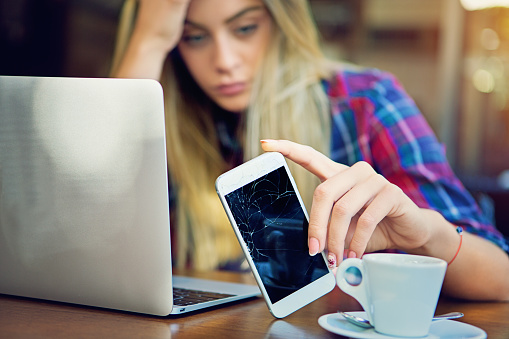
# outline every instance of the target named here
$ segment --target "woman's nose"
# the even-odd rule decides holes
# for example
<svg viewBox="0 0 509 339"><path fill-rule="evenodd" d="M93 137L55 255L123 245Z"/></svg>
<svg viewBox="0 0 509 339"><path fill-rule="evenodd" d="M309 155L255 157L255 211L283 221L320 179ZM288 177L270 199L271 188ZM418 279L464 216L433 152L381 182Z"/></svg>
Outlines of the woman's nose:
<svg viewBox="0 0 509 339"><path fill-rule="evenodd" d="M222 73L226 73L230 72L235 69L240 65L240 55L238 51L234 42L226 37L218 38L215 45L214 56L214 64L217 72Z"/></svg>

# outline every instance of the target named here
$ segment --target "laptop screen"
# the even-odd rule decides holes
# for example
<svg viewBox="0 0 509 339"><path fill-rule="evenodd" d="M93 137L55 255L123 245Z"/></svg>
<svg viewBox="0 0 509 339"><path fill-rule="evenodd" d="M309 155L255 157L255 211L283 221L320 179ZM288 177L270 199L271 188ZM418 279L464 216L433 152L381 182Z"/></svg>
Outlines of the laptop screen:
<svg viewBox="0 0 509 339"><path fill-rule="evenodd" d="M11 294L150 313L171 311L171 263L169 239L169 220L163 98L161 86L153 80L17 77L2 77L0 82L0 293Z"/></svg>

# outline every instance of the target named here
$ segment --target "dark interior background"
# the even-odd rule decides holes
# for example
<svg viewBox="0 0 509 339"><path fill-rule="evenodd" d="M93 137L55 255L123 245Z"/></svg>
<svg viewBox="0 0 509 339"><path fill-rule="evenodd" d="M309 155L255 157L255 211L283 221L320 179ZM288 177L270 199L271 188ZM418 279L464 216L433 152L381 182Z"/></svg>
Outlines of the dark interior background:
<svg viewBox="0 0 509 339"><path fill-rule="evenodd" d="M479 10L466 10L458 0L310 0L311 6L323 38L325 51L331 56L367 66L377 67L394 73L413 97L439 138L447 148L449 159L454 170L496 220L498 228L505 230L509 228L509 96L509 8L491 8ZM0 75L15 75L83 77L108 77L122 0L0 0Z"/></svg>

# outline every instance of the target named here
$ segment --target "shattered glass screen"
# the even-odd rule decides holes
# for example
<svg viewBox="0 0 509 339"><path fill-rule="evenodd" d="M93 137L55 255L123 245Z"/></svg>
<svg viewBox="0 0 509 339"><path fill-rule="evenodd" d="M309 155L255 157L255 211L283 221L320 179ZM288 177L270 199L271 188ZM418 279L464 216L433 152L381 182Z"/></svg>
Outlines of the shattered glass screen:
<svg viewBox="0 0 509 339"><path fill-rule="evenodd" d="M328 269L322 256L318 255L311 257L308 250L307 241L307 233L308 223L291 182L284 167L280 167L264 176L226 195L226 199L242 236L247 246L272 303L275 303L328 273Z"/></svg>

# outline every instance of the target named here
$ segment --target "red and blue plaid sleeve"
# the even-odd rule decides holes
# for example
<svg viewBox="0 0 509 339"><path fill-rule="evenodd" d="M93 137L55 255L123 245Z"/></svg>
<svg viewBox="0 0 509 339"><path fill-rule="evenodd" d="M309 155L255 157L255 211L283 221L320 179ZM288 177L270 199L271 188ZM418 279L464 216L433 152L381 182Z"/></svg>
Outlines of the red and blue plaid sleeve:
<svg viewBox="0 0 509 339"><path fill-rule="evenodd" d="M366 161L379 173L402 189L418 206L438 211L450 222L493 242L509 253L508 241L488 220L483 214L473 198L454 174L446 158L444 147L438 141L432 130L414 102L392 75L375 69L350 68L338 72L333 79L325 84L332 108L332 122L331 159L349 165L359 161Z"/></svg>

